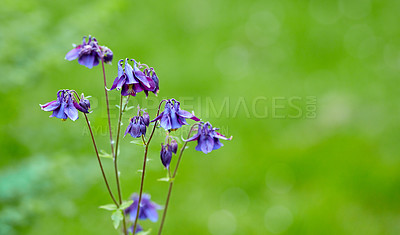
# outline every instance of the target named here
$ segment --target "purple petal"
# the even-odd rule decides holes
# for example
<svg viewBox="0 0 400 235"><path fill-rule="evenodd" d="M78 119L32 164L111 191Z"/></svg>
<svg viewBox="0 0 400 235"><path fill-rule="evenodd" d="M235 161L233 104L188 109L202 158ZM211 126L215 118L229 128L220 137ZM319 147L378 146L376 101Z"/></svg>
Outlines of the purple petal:
<svg viewBox="0 0 400 235"><path fill-rule="evenodd" d="M94 60L95 60L95 56L90 54L88 55L84 55L80 56L78 60L79 64L80 64L89 68L90 70L93 66Z"/></svg>
<svg viewBox="0 0 400 235"><path fill-rule="evenodd" d="M123 59L122 59L118 61L118 77L120 77L124 74L124 70L123 70L122 66L121 62L122 64Z"/></svg>
<svg viewBox="0 0 400 235"><path fill-rule="evenodd" d="M66 119L69 117L64 113L65 105L66 105L65 102L63 102L61 103L59 108L54 110L52 115L49 117L55 117L61 119Z"/></svg>
<svg viewBox="0 0 400 235"><path fill-rule="evenodd" d="M54 101L49 102L43 105L40 105L42 110L47 111L52 111L56 109L60 106L60 102L58 100L54 100Z"/></svg>
<svg viewBox="0 0 400 235"><path fill-rule="evenodd" d="M125 72L128 78L127 84L139 83L136 81L135 81L133 73L133 69L131 65L128 63L128 59L126 59L125 64Z"/></svg>
<svg viewBox="0 0 400 235"><path fill-rule="evenodd" d="M200 137L201 139L201 151L202 151L206 154L212 151L214 147L214 141L212 137L210 136L204 136L204 135Z"/></svg>
<svg viewBox="0 0 400 235"><path fill-rule="evenodd" d="M147 217L150 221L155 222L158 220L158 214L156 209L154 208L148 208L145 212L145 213Z"/></svg>
<svg viewBox="0 0 400 235"><path fill-rule="evenodd" d="M132 125L132 123L130 122L125 132L124 137L130 132Z"/></svg>
<svg viewBox="0 0 400 235"><path fill-rule="evenodd" d="M80 47L81 47L80 45L70 51L66 54L65 59L70 61L74 60L78 58L80 51Z"/></svg>
<svg viewBox="0 0 400 235"><path fill-rule="evenodd" d="M213 150L216 150L223 146L223 144L218 140L220 139L214 138L214 145Z"/></svg>
<svg viewBox="0 0 400 235"><path fill-rule="evenodd" d="M135 62L134 64L134 74L137 79L145 86L149 88L150 86L149 82L148 82L147 78L143 72L139 70L139 69L136 64Z"/></svg>

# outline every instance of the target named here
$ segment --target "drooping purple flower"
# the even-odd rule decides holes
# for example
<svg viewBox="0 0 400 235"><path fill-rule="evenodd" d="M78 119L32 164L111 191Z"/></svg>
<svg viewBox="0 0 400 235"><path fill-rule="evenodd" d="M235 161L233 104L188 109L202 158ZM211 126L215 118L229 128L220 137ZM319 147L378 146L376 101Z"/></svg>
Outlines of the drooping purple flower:
<svg viewBox="0 0 400 235"><path fill-rule="evenodd" d="M145 137L147 127L149 126L149 114L143 110L138 107L138 111L137 116L132 117L129 124L127 128L124 136L129 133L133 138L137 138L142 136L143 134Z"/></svg>
<svg viewBox="0 0 400 235"><path fill-rule="evenodd" d="M160 155L161 161L165 168L168 168L170 164L172 157L172 153L176 154L177 152L177 148L178 146L176 140L173 139L172 138L171 143L164 144L166 145L161 144L161 150Z"/></svg>
<svg viewBox="0 0 400 235"><path fill-rule="evenodd" d="M77 46L66 54L65 59L70 61L78 59L78 63L87 67L90 69L91 68L98 65L100 60L103 58L105 63L111 63L112 59L113 59L113 55L112 51L108 48L104 46L99 46L97 40L93 37L89 36L86 42L86 35L83 39L83 43Z"/></svg>
<svg viewBox="0 0 400 235"><path fill-rule="evenodd" d="M232 136L228 138L221 134L217 132L218 128L213 128L211 124L208 122L204 123L206 124L200 123L198 130L198 131L195 135L190 138L186 140L187 142L197 140L198 144L195 149L198 151L202 151L206 154L223 146L223 145L220 141L220 139L227 140L231 140Z"/></svg>
<svg viewBox="0 0 400 235"><path fill-rule="evenodd" d="M51 111L54 113L49 117L55 117L60 119L65 120L69 118L74 121L78 118L78 110L87 113L89 108L90 108L90 104L88 100L84 99L79 102L80 103L76 102L71 90L63 89L65 90L59 90L57 94L57 99L53 101L47 103L43 105L40 105L42 110L47 111ZM76 108L79 107L79 109Z"/></svg>
<svg viewBox="0 0 400 235"><path fill-rule="evenodd" d="M157 121L160 120L160 125L165 129L171 131L171 130L175 130L183 126L183 125L187 125L186 119L191 119L195 121L200 121L200 119L198 118L193 114L187 111L183 110L180 109L180 103L174 99L171 99L166 101L165 107L163 112L157 117L153 120L151 122Z"/></svg>
<svg viewBox="0 0 400 235"><path fill-rule="evenodd" d="M159 210L163 208L150 200L151 196L148 194L142 194L141 205L139 211L139 219L143 220L148 219L153 222L156 222L158 219L158 215L157 210ZM131 221L135 221L137 212L139 197L139 195L135 193L130 197L132 198L133 202L126 210L125 208L125 213L128 214Z"/></svg>
<svg viewBox="0 0 400 235"><path fill-rule="evenodd" d="M129 61L128 59L125 59L125 68L122 67L122 59L118 63L118 75L115 80L110 90L116 89L121 91L121 96L129 96L127 95L135 96L138 92L144 91L147 98L149 90L157 95L159 88L159 83L158 78L155 73L153 68L148 68L148 66L144 64L140 64L136 62L133 58L131 61L134 61L133 67L128 63ZM140 70L144 68L144 72Z"/></svg>

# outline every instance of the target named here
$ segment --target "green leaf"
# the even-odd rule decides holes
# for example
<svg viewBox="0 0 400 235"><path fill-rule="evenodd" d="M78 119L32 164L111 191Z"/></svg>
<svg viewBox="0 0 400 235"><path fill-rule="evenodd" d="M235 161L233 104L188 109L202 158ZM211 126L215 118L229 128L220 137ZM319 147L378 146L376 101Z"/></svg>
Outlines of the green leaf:
<svg viewBox="0 0 400 235"><path fill-rule="evenodd" d="M132 110L130 109L136 108L134 106L130 106L126 108L125 111Z"/></svg>
<svg viewBox="0 0 400 235"><path fill-rule="evenodd" d="M158 181L171 182L175 179L172 178L167 177L158 179L156 180Z"/></svg>
<svg viewBox="0 0 400 235"><path fill-rule="evenodd" d="M118 209L116 211L115 210L111 216L111 218L113 222L114 228L116 229L118 228L120 223L123 219L123 217L122 210Z"/></svg>
<svg viewBox="0 0 400 235"><path fill-rule="evenodd" d="M114 204L106 204L108 205L103 205L99 207L99 208L111 211L113 211L117 209L117 206Z"/></svg>
<svg viewBox="0 0 400 235"><path fill-rule="evenodd" d="M124 210L130 206L133 202L133 200L128 200L130 201L126 201L122 202L122 203L119 208L119 209Z"/></svg>
<svg viewBox="0 0 400 235"><path fill-rule="evenodd" d="M108 153L103 150L100 150L99 156L103 158L106 158L113 159L112 155Z"/></svg>
<svg viewBox="0 0 400 235"><path fill-rule="evenodd" d="M142 140L132 140L134 141L130 141L130 143L136 144L141 146L145 146Z"/></svg>
<svg viewBox="0 0 400 235"><path fill-rule="evenodd" d="M142 231L138 233L135 234L137 235L149 235L151 231L151 229L150 229L146 231Z"/></svg>
<svg viewBox="0 0 400 235"><path fill-rule="evenodd" d="M119 109L120 109L120 106L118 105L114 105Z"/></svg>

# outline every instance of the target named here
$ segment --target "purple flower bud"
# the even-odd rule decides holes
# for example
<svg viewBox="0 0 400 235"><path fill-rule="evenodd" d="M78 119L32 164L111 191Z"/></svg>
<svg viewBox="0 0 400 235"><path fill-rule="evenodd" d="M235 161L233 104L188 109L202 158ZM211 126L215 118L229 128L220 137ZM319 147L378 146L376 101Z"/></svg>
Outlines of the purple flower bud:
<svg viewBox="0 0 400 235"><path fill-rule="evenodd" d="M217 132L216 133L217 128L213 128L211 124L207 121L204 125L202 122L199 126L198 133L197 133L193 136L187 140L184 141L188 141L186 142L197 140L198 144L195 149L198 151L202 151L206 154L223 146L223 145L220 141L220 139L227 140L231 140L232 136L228 138L221 134Z"/></svg>
<svg viewBox="0 0 400 235"><path fill-rule="evenodd" d="M71 90L59 90L57 94L57 99L53 101L47 103L43 105L40 105L42 110L47 111L51 111L53 112L51 116L49 117L55 117L60 119L65 120L69 118L74 121L79 118L78 117L78 111L75 106L74 103L75 101L71 92Z"/></svg>
<svg viewBox="0 0 400 235"><path fill-rule="evenodd" d="M142 116L144 124L147 126L149 126L150 122L149 114L147 112L143 112L143 116Z"/></svg>
<svg viewBox="0 0 400 235"><path fill-rule="evenodd" d="M89 113L89 111L88 111L90 108L90 104L89 100L85 98L83 94L82 93L79 103L77 103L74 99L74 104L75 108L84 113Z"/></svg>
<svg viewBox="0 0 400 235"><path fill-rule="evenodd" d="M124 136L129 133L133 138L137 138L142 136L143 134L145 137L147 126L149 125L148 118L149 114L138 107L138 112L137 116L132 117L129 124L127 128Z"/></svg>
<svg viewBox="0 0 400 235"><path fill-rule="evenodd" d="M174 99L171 99L166 101L165 107L163 112L157 117L153 120L150 122L156 122L154 121L160 120L160 125L165 129L170 131L171 130L175 130L183 126L188 124L186 121L188 118L196 121L200 121L200 119L198 118L193 114L187 111L183 110L180 109L180 103Z"/></svg>
<svg viewBox="0 0 400 235"><path fill-rule="evenodd" d="M113 57L113 53L108 47L104 46L100 46L100 47L103 57L104 62L110 64L112 61Z"/></svg>
<svg viewBox="0 0 400 235"><path fill-rule="evenodd" d="M172 157L172 151L171 147L167 144L165 145L161 144L161 150L160 155L162 163L166 169L167 168L168 168L170 164Z"/></svg>
<svg viewBox="0 0 400 235"><path fill-rule="evenodd" d="M172 139L171 142L170 147L172 152L175 154L177 153L178 145L176 140L174 139Z"/></svg>

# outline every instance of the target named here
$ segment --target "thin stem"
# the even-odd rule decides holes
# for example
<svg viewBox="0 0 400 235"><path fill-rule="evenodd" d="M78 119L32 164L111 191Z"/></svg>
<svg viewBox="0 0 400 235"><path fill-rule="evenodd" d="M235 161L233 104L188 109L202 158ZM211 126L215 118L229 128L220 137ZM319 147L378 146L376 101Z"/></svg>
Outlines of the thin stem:
<svg viewBox="0 0 400 235"><path fill-rule="evenodd" d="M118 124L117 129L116 146L114 156L114 165L116 181L118 193L119 202L121 205L122 201L121 189L120 185L118 168L117 159L118 152L119 138L120 129L121 125L122 113L122 105L123 97L121 94L120 103L120 110Z"/></svg>
<svg viewBox="0 0 400 235"><path fill-rule="evenodd" d="M151 140L154 134L157 124L158 121L155 121L151 134L146 144L144 137L143 140L145 144L145 149L143 166L142 173L140 189L139 194L138 204L135 221L134 223L133 234L135 234L137 226L137 223L139 215L141 201L142 197L144 183L146 164L147 160L148 148ZM166 100L162 100L159 105L158 110L156 117L159 115L161 104Z"/></svg>
<svg viewBox="0 0 400 235"><path fill-rule="evenodd" d="M118 124L117 130L116 143L114 156L114 164L115 174L118 192L119 200L120 205L122 202L122 196L120 182L119 177L117 160L118 154L119 142L121 122L123 113L125 110L127 106L129 99L129 95L128 97L125 104L123 108L122 107L123 96L121 94L120 103L120 110ZM125 213L123 213L123 224L124 234L127 234L126 226Z"/></svg>
<svg viewBox="0 0 400 235"><path fill-rule="evenodd" d="M158 233L158 235L161 235L162 231L164 225L168 207L172 191L173 184L175 179L180 162L183 155L183 153L186 148L187 143L185 140L185 142L181 149L177 163L169 185L169 188L166 201L164 210L160 226ZM188 137L189 139L193 129L199 123L194 123L196 124L193 124L189 132Z"/></svg>
<svg viewBox="0 0 400 235"><path fill-rule="evenodd" d="M93 144L98 161L103 177L105 183L108 190L109 194L113 201L116 206L119 207L119 205L116 200L111 190L107 179L102 165L101 159L100 159L97 147L92 130L90 123L86 114L84 114L86 120Z"/></svg>
<svg viewBox="0 0 400 235"><path fill-rule="evenodd" d="M109 106L109 101L107 87L106 77L104 64L104 60L103 58L101 59L102 65L103 74L104 82L104 86L106 102L107 112L108 118L109 134L110 138L111 152L113 156L113 160L115 158L114 149L114 144L112 135L111 122Z"/></svg>

